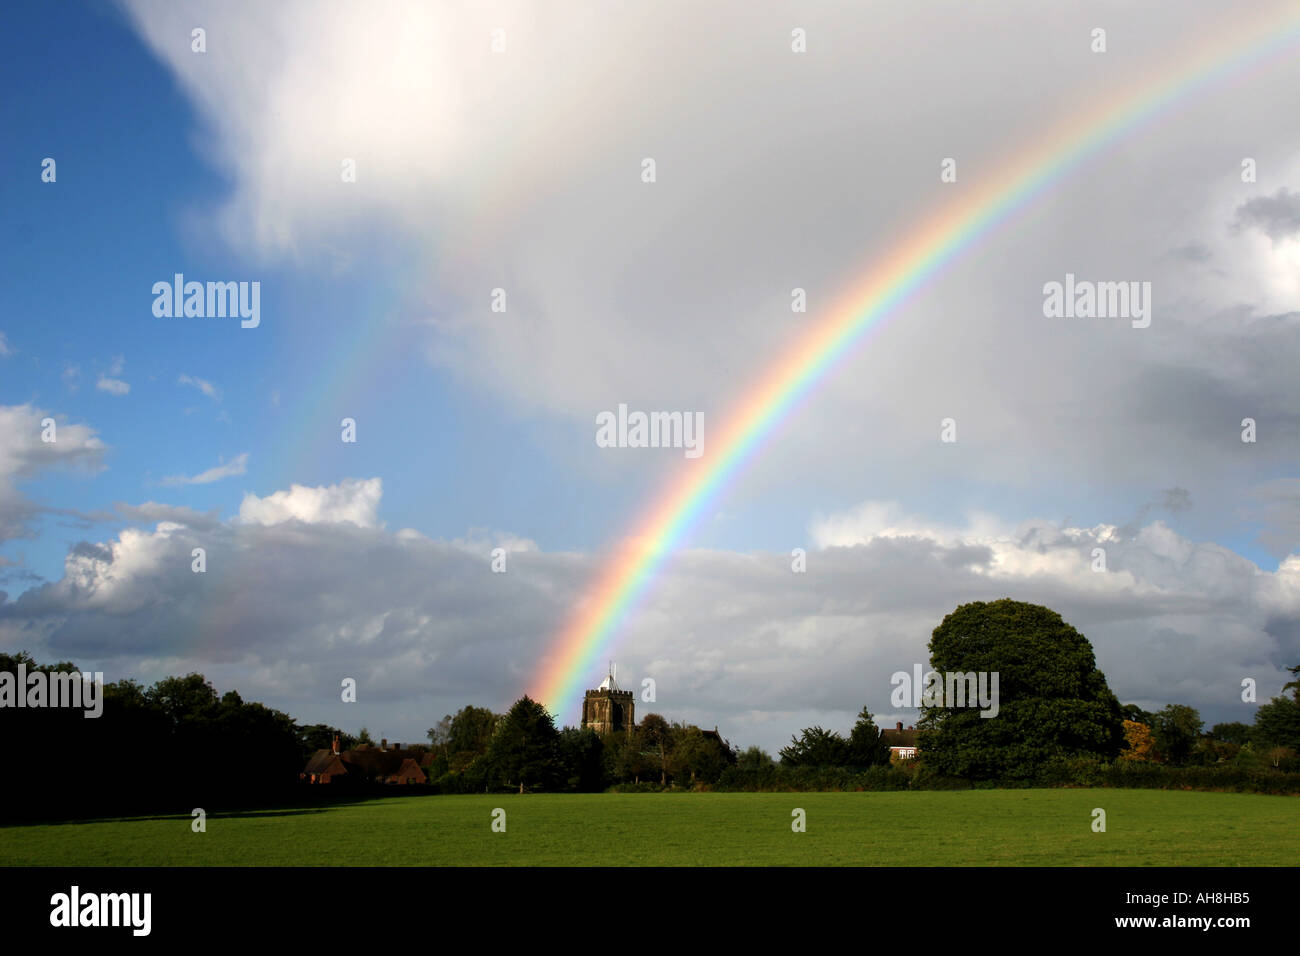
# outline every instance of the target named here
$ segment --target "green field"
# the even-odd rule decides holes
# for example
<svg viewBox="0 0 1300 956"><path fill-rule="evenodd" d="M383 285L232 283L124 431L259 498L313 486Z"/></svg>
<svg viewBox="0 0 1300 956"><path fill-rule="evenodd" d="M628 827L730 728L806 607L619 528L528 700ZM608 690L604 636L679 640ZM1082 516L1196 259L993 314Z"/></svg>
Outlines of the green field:
<svg viewBox="0 0 1300 956"><path fill-rule="evenodd" d="M189 815L0 828L0 862L11 865L863 865L1293 865L1300 856L1300 800L1293 797L1171 791L1058 789L1001 791L732 794L727 793L449 796L386 798L344 805L208 816L206 833L193 834ZM495 807L506 810L506 833L491 832L491 813ZM806 810L807 832L791 832L792 809ZM1106 810L1107 833L1092 832L1092 810Z"/></svg>

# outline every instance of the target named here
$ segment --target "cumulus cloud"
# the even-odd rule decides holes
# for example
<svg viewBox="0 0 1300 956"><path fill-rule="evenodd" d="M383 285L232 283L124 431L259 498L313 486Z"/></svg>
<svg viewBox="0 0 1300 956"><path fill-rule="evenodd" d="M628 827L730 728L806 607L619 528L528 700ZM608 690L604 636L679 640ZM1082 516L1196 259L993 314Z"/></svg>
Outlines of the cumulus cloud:
<svg viewBox="0 0 1300 956"><path fill-rule="evenodd" d="M382 491L382 480L377 477L369 479L348 479L337 485L313 487L294 484L288 491L278 491L265 497L247 494L240 505L238 520L241 524L269 526L291 521L313 524L350 523L365 528L381 527L377 514Z"/></svg>
<svg viewBox="0 0 1300 956"><path fill-rule="evenodd" d="M1238 208L1235 221L1237 227L1248 227L1258 229L1275 242L1300 236L1300 193L1293 193L1283 186L1274 195L1255 197L1245 202Z"/></svg>
<svg viewBox="0 0 1300 956"><path fill-rule="evenodd" d="M209 160L231 178L232 192L209 214L237 249L308 264L357 247L356 234L379 226L429 264L405 311L425 307L428 357L524 412L585 429L595 413L617 406L704 410L716 435L741 392L792 349L923 219L1097 102L1096 59L1077 36L1090 4L1011 2L995 21L975 5L953 5L939 34L923 6L897 5L886 12L845 4L807 11L808 53L791 54L787 14L741 2L630 5L589 18L579 2L482 4L234 2L180 8L163 0L127 0L135 26L197 108ZM1267 144L1275 177L1300 182L1300 131L1272 120L1300 108L1300 62L1274 62L1244 79L1229 111L1212 93L1190 97L1170 119L1143 129L1138 152L1108 151L911 298L807 400L781 437L782 455L756 461L754 483L814 482L843 500L864 486L898 498L924 480L960 479L975 484L1185 486L1194 498L1233 472L1222 438L1246 407L1270 418L1270 439L1255 456L1277 466L1300 433L1300 324L1291 313L1300 288L1298 264L1224 228L1243 201L1238 167L1223 167L1222 142ZM1150 81L1223 15L1213 0L1187 0L1176 19L1148 4L1118 12L1110 28L1128 39L1105 56L1108 87L1120 92ZM1084 279L1153 281L1155 313L1147 331L1122 322L1045 320L1040 289L1070 271ZM177 41L198 14L223 41L198 58ZM959 410L959 447L938 449L937 422ZM938 183L938 158L957 154L959 182ZM508 312L484 320L495 287L508 292ZM340 190L338 160L355 158L358 180ZM597 460L590 441L575 443L575 468ZM790 313L791 288L807 290L809 313ZM630 456L610 456L595 467L634 470ZM656 159L657 182L640 182L642 159ZM506 30L506 53L490 52L491 30Z"/></svg>
<svg viewBox="0 0 1300 956"><path fill-rule="evenodd" d="M31 534L30 520L39 512L46 510L17 489L17 485L36 476L42 471L60 466L76 466L94 469L101 467L105 446L89 426L69 423L63 418L29 404L8 406L0 405L0 453L0 541ZM49 431L45 420L53 420L53 432ZM53 441L42 440L44 434L52 434Z"/></svg>
<svg viewBox="0 0 1300 956"><path fill-rule="evenodd" d="M1186 539L1157 520L1125 538L1114 524L1082 529L1038 521L1009 528L978 520L948 529L900 513L889 504L871 503L819 519L818 546L810 550L806 574L791 573L789 554L691 550L676 556L609 652L629 687L653 676L659 698L652 709L721 729L733 741L779 748L799 727L816 722L846 730L864 703L883 720L915 718L889 708L890 674L927 660L928 635L959 604L1008 596L1054 607L1093 642L1101 669L1122 699L1153 707L1176 701L1197 706L1209 720L1251 719L1239 697L1241 677L1256 677L1266 696L1277 692L1300 653L1300 555L1269 573L1221 546ZM66 557L64 576L0 606L0 645L23 637L47 653L148 679L193 668L307 719L376 726L392 739L417 739L436 717L469 702L503 708L526 689L552 650L552 638L600 569L601 556L515 548L505 574L492 574L487 545L513 536L485 530L462 541L436 541L410 529L389 533L376 518L381 486L374 478L248 497L238 517L198 529L189 521L163 521L152 531L128 527L111 541L79 543ZM338 705L338 683L356 676L367 708L350 711ZM208 573L191 571L194 547L206 549ZM1106 549L1107 571L1093 571L1096 547ZM571 700L562 721L578 718Z"/></svg>
<svg viewBox="0 0 1300 956"><path fill-rule="evenodd" d="M161 484L170 486L181 485L208 484L229 477L246 474L249 453L241 453L231 460L213 467L193 476L169 476L162 479Z"/></svg>

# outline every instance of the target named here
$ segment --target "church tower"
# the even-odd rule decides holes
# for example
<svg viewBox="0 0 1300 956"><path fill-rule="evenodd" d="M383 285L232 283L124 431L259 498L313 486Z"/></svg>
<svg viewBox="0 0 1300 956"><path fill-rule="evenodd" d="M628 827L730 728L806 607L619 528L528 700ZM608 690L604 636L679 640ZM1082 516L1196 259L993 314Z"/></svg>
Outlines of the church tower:
<svg viewBox="0 0 1300 956"><path fill-rule="evenodd" d="M633 692L619 689L614 676L615 668L611 665L608 675L597 689L585 691L581 724L582 729L589 728L600 734L618 731L627 731L635 728Z"/></svg>

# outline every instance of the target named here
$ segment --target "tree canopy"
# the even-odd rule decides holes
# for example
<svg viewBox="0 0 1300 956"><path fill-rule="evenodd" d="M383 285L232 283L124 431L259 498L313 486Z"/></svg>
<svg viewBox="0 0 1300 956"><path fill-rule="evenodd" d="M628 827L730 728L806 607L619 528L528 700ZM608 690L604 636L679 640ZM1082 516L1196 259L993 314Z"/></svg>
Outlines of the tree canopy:
<svg viewBox="0 0 1300 956"><path fill-rule="evenodd" d="M946 616L933 633L929 646L932 669L940 674L980 672L999 674L999 709L996 717L984 717L977 708L948 706L922 708L919 747L927 765L940 773L977 779L1003 777L1011 779L1032 777L1047 760L1084 756L1115 758L1124 743L1121 707L1096 664L1091 643L1056 612L1038 605L1006 599L962 605Z"/></svg>
<svg viewBox="0 0 1300 956"><path fill-rule="evenodd" d="M550 714L542 704L525 695L514 704L499 723L488 747L488 761L491 768L506 784L518 785L520 794L527 788L555 789L559 781L559 733Z"/></svg>

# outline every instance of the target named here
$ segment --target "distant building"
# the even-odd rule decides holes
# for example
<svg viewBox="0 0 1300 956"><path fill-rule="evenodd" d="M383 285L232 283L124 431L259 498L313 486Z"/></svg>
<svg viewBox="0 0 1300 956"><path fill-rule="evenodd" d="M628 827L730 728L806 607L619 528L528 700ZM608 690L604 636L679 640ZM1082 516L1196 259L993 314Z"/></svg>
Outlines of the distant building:
<svg viewBox="0 0 1300 956"><path fill-rule="evenodd" d="M633 692L621 690L616 683L612 664L608 675L596 690L586 690L584 697L581 724L582 729L591 729L600 734L635 729Z"/></svg>
<svg viewBox="0 0 1300 956"><path fill-rule="evenodd" d="M901 721L896 723L896 728L892 730L882 730L881 737L889 746L892 759L912 759L916 757L918 752L917 743L917 730L910 725L905 729Z"/></svg>
<svg viewBox="0 0 1300 956"><path fill-rule="evenodd" d="M300 775L301 780L314 784L355 784L373 782L388 784L423 784L427 782L425 770L432 762L432 753L402 749L398 743L390 749L385 738L378 747L362 745L350 750L340 752L337 734L330 750L319 750L315 752Z"/></svg>

